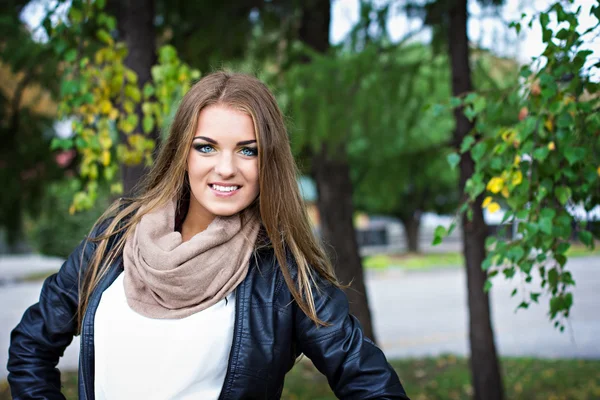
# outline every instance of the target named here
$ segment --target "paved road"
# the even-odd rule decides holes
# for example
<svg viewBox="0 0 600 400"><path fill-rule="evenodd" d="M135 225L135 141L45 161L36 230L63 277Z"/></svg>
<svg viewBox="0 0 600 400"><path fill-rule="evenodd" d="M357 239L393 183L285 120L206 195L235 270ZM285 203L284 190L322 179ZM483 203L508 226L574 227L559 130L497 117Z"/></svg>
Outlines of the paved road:
<svg viewBox="0 0 600 400"><path fill-rule="evenodd" d="M468 354L468 341L465 275L463 269L446 269L423 272L407 272L394 270L367 274L367 282L375 326L379 342L389 357L413 357L451 353L464 355ZM509 296L516 283L497 280L492 290L493 320L499 354L510 356L533 356L551 358L600 358L600 256L570 260L569 265L577 284L574 294L575 302L572 310L570 332L560 333L552 327L547 318L547 298L540 298L540 305L513 313L520 300ZM18 284L5 282L0 289L0 380L6 376L6 364L10 330L16 325L25 309L36 301L41 287L41 283L28 283ZM76 337L58 366L65 368L76 369L79 342Z"/></svg>

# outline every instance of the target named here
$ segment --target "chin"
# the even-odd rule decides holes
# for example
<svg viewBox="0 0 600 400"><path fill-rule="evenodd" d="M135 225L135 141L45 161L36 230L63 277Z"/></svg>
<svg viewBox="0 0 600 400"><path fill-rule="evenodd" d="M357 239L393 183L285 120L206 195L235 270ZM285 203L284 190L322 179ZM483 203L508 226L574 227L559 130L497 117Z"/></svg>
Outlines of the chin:
<svg viewBox="0 0 600 400"><path fill-rule="evenodd" d="M210 211L213 215L223 217L228 217L236 214L244 210L247 207L215 207L211 209L210 210Z"/></svg>

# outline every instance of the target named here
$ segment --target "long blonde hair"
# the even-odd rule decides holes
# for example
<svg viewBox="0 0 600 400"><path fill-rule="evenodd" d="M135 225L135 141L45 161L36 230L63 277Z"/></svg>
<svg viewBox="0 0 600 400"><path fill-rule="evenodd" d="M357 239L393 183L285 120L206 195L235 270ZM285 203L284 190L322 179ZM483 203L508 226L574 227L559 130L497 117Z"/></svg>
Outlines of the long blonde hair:
<svg viewBox="0 0 600 400"><path fill-rule="evenodd" d="M92 258L80 279L80 292L78 310L78 325L79 329L91 295L101 279L123 250L126 239L134 230L142 216L164 205L174 198L181 200L189 190L189 184L186 178L186 162L197 127L198 117L202 109L213 104L223 104L245 112L252 117L259 151L259 177L260 197L251 207L256 207L288 288L301 310L318 325L328 325L317 317L314 301L315 273L336 286L341 286L336 279L331 263L312 232L297 182L298 171L291 151L283 116L273 95L263 83L254 77L236 73L217 72L206 76L194 85L183 98L175 116L168 137L161 147L155 163L142 184L140 194L124 202L118 201L111 205L98 220L92 230L101 222L108 221L108 226L99 236L89 238L98 244ZM288 251L295 261L297 272L296 281L292 278L286 256Z"/></svg>

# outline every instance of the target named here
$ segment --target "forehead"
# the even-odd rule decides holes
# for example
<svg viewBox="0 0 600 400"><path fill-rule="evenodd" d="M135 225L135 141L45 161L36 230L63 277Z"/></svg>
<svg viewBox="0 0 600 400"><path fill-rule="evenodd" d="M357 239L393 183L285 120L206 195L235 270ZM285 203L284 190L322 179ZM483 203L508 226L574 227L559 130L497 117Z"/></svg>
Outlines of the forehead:
<svg viewBox="0 0 600 400"><path fill-rule="evenodd" d="M199 113L197 128L195 136L205 136L218 141L229 141L256 140L256 138L253 121L250 115L240 110L221 104L207 106Z"/></svg>

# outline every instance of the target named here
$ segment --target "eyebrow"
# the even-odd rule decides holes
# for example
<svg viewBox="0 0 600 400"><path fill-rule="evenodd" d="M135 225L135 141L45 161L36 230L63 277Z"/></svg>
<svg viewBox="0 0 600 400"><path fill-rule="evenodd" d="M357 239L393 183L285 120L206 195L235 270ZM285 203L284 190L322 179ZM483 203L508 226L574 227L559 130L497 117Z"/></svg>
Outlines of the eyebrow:
<svg viewBox="0 0 600 400"><path fill-rule="evenodd" d="M203 136L197 136L193 138L193 140L198 139L202 139L212 144L218 144L216 140ZM237 146L252 144L258 142L255 140L247 140L245 141L241 141L237 143Z"/></svg>

